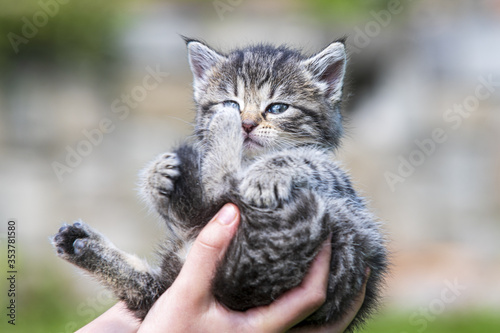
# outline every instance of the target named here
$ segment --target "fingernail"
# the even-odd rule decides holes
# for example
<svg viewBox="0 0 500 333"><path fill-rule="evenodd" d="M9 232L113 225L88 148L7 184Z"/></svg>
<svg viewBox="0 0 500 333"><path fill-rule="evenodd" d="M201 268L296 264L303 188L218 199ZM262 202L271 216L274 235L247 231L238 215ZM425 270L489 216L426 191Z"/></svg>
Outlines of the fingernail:
<svg viewBox="0 0 500 333"><path fill-rule="evenodd" d="M331 232L325 241L324 240L323 246L326 247L331 247L332 245L332 234Z"/></svg>
<svg viewBox="0 0 500 333"><path fill-rule="evenodd" d="M369 278L371 273L371 270L368 266L365 270L365 282L364 280L365 284L367 282Z"/></svg>
<svg viewBox="0 0 500 333"><path fill-rule="evenodd" d="M235 221L237 216L237 211L234 205L231 204L227 204L223 206L223 207L219 212L216 218L216 219L220 224L224 225L228 225Z"/></svg>

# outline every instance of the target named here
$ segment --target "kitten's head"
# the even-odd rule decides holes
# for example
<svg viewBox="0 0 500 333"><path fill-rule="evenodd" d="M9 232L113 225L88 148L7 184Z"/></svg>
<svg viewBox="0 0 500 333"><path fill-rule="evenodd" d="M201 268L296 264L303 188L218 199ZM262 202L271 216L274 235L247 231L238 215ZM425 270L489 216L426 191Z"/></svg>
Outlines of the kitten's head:
<svg viewBox="0 0 500 333"><path fill-rule="evenodd" d="M271 150L278 150L310 144L336 148L342 134L342 123L340 108L346 63L345 45L343 41L333 42L316 55L307 58L297 51L283 46L258 45L235 50L227 54L223 54L196 40L187 40L190 64L194 77L194 97L198 107L196 125L197 131L201 134L209 122L214 105L223 104L236 108L240 111L242 122L242 134L245 139L245 155L252 156Z"/></svg>

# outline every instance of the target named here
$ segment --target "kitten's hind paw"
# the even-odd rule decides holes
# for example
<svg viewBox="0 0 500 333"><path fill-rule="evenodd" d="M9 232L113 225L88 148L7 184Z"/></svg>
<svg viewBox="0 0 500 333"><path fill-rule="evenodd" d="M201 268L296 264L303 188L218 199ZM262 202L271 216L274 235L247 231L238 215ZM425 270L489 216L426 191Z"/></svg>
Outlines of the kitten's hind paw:
<svg viewBox="0 0 500 333"><path fill-rule="evenodd" d="M92 247L97 244L101 244L104 240L102 236L93 230L87 225L80 221L77 221L71 225L65 224L61 227L56 235L52 239L52 243L56 249L58 256L69 261L74 262L81 257Z"/></svg>

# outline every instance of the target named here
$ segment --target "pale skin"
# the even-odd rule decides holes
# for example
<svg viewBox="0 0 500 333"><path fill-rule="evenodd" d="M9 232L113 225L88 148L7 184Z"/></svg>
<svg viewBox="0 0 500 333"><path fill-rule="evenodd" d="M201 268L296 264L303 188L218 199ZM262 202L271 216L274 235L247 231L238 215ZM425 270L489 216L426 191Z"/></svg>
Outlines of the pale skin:
<svg viewBox="0 0 500 333"><path fill-rule="evenodd" d="M118 303L98 318L79 330L78 333L96 332L121 333L208 332L255 332L270 333L290 331L295 332L324 332L337 333L344 332L360 308L364 300L366 283L353 303L350 311L339 321L322 327L295 329L289 329L317 310L325 301L331 251L330 241L327 240L311 266L308 273L300 285L286 293L269 305L255 308L242 312L231 311L217 302L211 293L211 282L215 269L236 231L240 220L239 211L235 205L226 204L201 232L192 247L179 275L172 285L156 302L141 324L126 308L123 302Z"/></svg>

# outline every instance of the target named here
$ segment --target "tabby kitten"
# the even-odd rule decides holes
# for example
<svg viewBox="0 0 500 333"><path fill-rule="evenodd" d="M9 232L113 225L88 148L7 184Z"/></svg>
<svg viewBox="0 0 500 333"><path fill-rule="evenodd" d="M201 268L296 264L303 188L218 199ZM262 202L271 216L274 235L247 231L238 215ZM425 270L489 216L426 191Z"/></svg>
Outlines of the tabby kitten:
<svg viewBox="0 0 500 333"><path fill-rule="evenodd" d="M367 266L371 269L364 304L350 327L351 331L366 318L375 306L387 264L387 255L379 225L354 191L348 178L334 160L334 149L338 146L342 131L340 111L346 62L344 41L334 42L314 56L306 57L297 51L283 46L257 45L222 54L195 40L186 40L191 68L194 75L194 98L197 106L195 136L170 153L162 154L145 169L142 176L142 191L145 198L164 219L170 231L162 245L160 267L152 268L145 262L116 248L100 234L82 222L63 226L53 240L59 256L88 271L113 290L141 320L157 299L172 283L183 265L184 255L200 231L217 211L227 202L234 202L241 210L240 226L217 270L213 282L213 293L219 301L231 309L244 311L252 307L269 304L286 291L300 284L323 242L332 234L331 270L326 303L298 325L318 325L337 320L347 311L363 284Z"/></svg>

